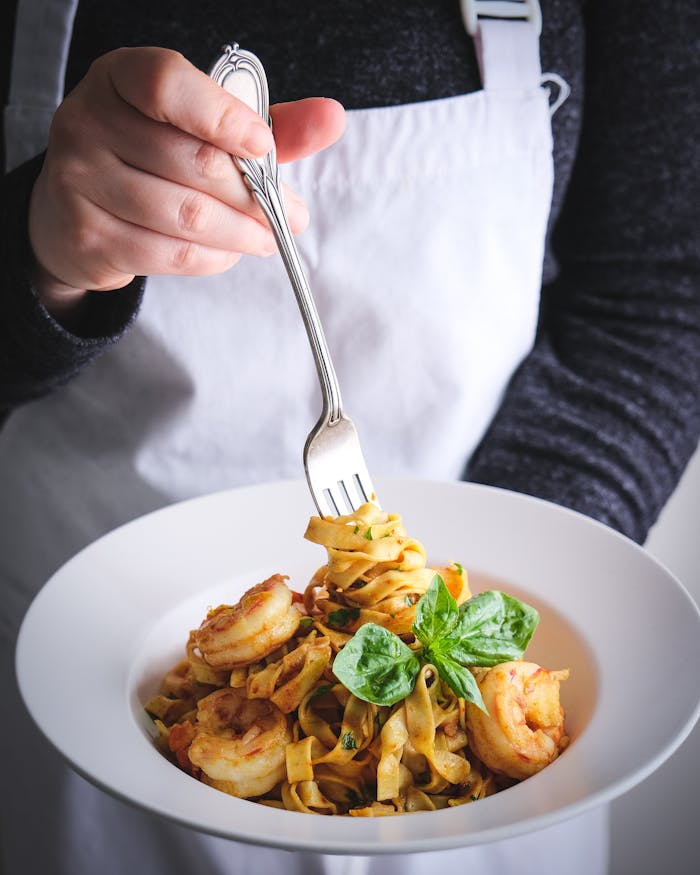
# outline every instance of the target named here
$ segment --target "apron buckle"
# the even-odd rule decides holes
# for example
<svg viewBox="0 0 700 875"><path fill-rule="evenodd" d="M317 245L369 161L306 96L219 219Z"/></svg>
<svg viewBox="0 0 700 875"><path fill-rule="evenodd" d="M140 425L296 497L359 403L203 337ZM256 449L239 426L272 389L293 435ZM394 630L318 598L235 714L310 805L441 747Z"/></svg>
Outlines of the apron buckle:
<svg viewBox="0 0 700 875"><path fill-rule="evenodd" d="M479 26L479 18L494 18L529 21L534 25L539 37L542 29L542 15L538 0L460 0L462 15L467 32L473 37L477 33Z"/></svg>

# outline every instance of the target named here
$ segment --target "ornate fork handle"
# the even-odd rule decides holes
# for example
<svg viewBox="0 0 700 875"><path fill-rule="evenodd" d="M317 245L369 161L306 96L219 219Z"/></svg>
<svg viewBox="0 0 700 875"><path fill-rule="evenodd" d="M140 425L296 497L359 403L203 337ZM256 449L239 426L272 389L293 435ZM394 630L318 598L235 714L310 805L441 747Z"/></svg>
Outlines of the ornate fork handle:
<svg viewBox="0 0 700 875"><path fill-rule="evenodd" d="M234 160L241 171L245 182L263 210L269 222L295 295L309 339L320 382L323 399L322 421L332 424L342 418L342 402L337 378L318 314L289 224L280 190L279 168L276 159L275 148L258 160L234 156ZM247 103L253 109L272 127L269 111L269 93L265 72L257 57L233 44L224 48L224 53L210 70L210 77L230 93Z"/></svg>

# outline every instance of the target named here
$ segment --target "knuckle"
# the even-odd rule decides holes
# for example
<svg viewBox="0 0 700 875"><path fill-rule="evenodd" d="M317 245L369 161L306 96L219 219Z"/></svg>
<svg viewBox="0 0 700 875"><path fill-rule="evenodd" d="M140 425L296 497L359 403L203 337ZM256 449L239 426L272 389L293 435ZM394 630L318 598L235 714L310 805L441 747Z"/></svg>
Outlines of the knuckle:
<svg viewBox="0 0 700 875"><path fill-rule="evenodd" d="M92 264L96 260L100 258L104 245L104 239L102 234L94 224L77 218L73 225L71 232L71 248L78 263Z"/></svg>
<svg viewBox="0 0 700 875"><path fill-rule="evenodd" d="M59 106L54 114L49 127L49 148L54 150L59 149L70 151L76 151L76 142L79 138L81 133L85 132L91 120L87 115L81 95L76 93L69 96Z"/></svg>
<svg viewBox="0 0 700 875"><path fill-rule="evenodd" d="M197 192L190 192L184 196L180 204L178 212L178 227L180 231L189 234L198 234L205 230L207 225L208 213L204 196Z"/></svg>
<svg viewBox="0 0 700 875"><path fill-rule="evenodd" d="M108 67L115 63L128 63L132 52L128 47L118 47L106 52L97 58L92 62L91 67L99 69L104 66Z"/></svg>
<svg viewBox="0 0 700 875"><path fill-rule="evenodd" d="M184 59L180 52L168 49L154 49L149 54L144 65L144 75L139 85L143 101L155 110L167 104L173 88L173 83L178 81L180 68Z"/></svg>
<svg viewBox="0 0 700 875"><path fill-rule="evenodd" d="M195 170L199 177L208 180L219 180L225 178L231 170L231 161L229 156L219 148L208 142L202 142L197 149L195 155Z"/></svg>
<svg viewBox="0 0 700 875"><path fill-rule="evenodd" d="M125 49L118 48L101 55L94 59L90 64L87 71L86 78L102 77L107 74L110 68L115 62L119 63L120 57L123 53Z"/></svg>
<svg viewBox="0 0 700 875"><path fill-rule="evenodd" d="M62 202L71 201L73 197L82 187L82 179L85 173L84 165L76 158L71 159L65 158L62 160L48 161L45 166L44 171L48 189L54 198Z"/></svg>
<svg viewBox="0 0 700 875"><path fill-rule="evenodd" d="M170 74L181 68L182 65L185 60L182 53L173 49L159 47L152 50L155 68L161 70L166 74Z"/></svg>
<svg viewBox="0 0 700 875"><path fill-rule="evenodd" d="M206 139L217 140L229 138L240 126L240 113L237 105L224 91L218 102L212 109L209 120L209 130Z"/></svg>
<svg viewBox="0 0 700 875"><path fill-rule="evenodd" d="M151 57L151 74L154 80L161 85L166 84L171 81L176 79L181 71L185 59L181 53L175 50L162 48L158 48L153 50Z"/></svg>
<svg viewBox="0 0 700 875"><path fill-rule="evenodd" d="M65 137L72 129L77 114L75 104L79 102L74 94L66 98L58 107L52 118L49 129L50 142L55 139Z"/></svg>
<svg viewBox="0 0 700 875"><path fill-rule="evenodd" d="M192 241L186 240L175 240L170 255L170 264L172 271L177 274L186 274L195 271L197 258L197 246Z"/></svg>

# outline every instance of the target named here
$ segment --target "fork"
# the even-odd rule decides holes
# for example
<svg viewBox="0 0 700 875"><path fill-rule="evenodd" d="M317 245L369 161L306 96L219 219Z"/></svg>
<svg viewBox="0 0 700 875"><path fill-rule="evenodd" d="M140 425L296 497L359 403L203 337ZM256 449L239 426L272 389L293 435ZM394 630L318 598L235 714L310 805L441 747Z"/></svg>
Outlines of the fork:
<svg viewBox="0 0 700 875"><path fill-rule="evenodd" d="M379 503L365 462L356 428L350 418L343 413L339 385L320 320L289 224L280 190L279 170L274 149L262 158L254 159L232 156L246 184L266 215L295 294L311 347L321 387L323 403L321 416L307 437L303 452L303 463L310 492L321 516L339 516L355 510L365 502ZM269 111L269 91L264 69L258 57L235 44L224 46L223 53L210 70L211 78L254 110L272 127Z"/></svg>

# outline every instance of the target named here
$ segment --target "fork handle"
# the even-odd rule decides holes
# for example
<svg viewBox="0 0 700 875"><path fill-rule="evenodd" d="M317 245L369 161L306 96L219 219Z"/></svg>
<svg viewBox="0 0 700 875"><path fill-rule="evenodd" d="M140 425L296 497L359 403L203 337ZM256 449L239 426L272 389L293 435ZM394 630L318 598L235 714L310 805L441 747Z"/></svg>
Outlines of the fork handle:
<svg viewBox="0 0 700 875"><path fill-rule="evenodd" d="M277 244L297 301L310 343L321 386L323 401L322 421L333 423L342 418L342 402L337 378L320 320L289 224L280 190L279 168L276 159L275 147L266 156L254 159L232 156L241 173L246 184L266 215ZM222 56L216 61L210 72L211 78L234 96L242 100L260 115L272 127L269 111L269 95L267 81L263 66L257 57L235 44L224 47Z"/></svg>

